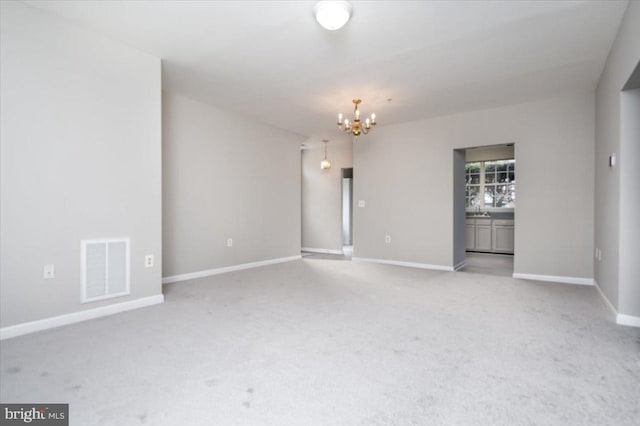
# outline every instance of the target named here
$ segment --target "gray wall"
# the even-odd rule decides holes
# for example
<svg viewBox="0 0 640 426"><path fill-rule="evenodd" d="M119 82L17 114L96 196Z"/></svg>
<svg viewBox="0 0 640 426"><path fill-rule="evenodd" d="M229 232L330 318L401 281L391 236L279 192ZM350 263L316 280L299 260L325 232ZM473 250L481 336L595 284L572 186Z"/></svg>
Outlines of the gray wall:
<svg viewBox="0 0 640 426"><path fill-rule="evenodd" d="M300 145L302 137L274 128L190 99L165 92L163 96L163 237L164 254L163 276L167 277L254 262L300 255ZM233 238L233 247L227 247L227 238Z"/></svg>
<svg viewBox="0 0 640 426"><path fill-rule="evenodd" d="M622 311L619 291L620 241L620 167L609 168L608 157L614 152L619 158L619 164L635 160L622 156L620 141L620 125L621 121L620 108L620 93L640 59L640 2L630 2L617 35L596 91L596 137L595 160L595 247L602 249L602 260L595 263L595 278L598 284L609 300L621 313L640 316L640 301L635 301L633 311Z"/></svg>
<svg viewBox="0 0 640 426"><path fill-rule="evenodd" d="M518 273L583 278L593 278L593 201L594 97L592 92L554 99L478 111L390 126L381 126L354 147L354 200L365 200L366 208L355 207L354 228L354 254L359 257L449 266L454 266L454 251L453 150L476 146L515 143L518 174L514 272ZM391 235L392 244L385 244L383 235Z"/></svg>
<svg viewBox="0 0 640 426"><path fill-rule="evenodd" d="M638 266L638 245L640 241L640 221L638 216L640 211L640 89L622 92L621 105L621 136L620 159L620 239L619 252L620 256L619 285L619 312L623 314L640 317L640 266Z"/></svg>
<svg viewBox="0 0 640 426"><path fill-rule="evenodd" d="M333 166L327 170L320 170L320 162L324 157L324 147L302 150L302 248L342 251L342 184L341 169L352 167L353 145L350 137L343 137L328 142L327 156ZM354 180L357 180L358 171L354 169ZM365 141L366 137L361 137L357 144Z"/></svg>
<svg viewBox="0 0 640 426"><path fill-rule="evenodd" d="M515 150L514 146L498 146L494 147L489 147L483 148L469 149L465 151L466 155L466 162L481 161L497 160L506 159L510 159L515 158Z"/></svg>
<svg viewBox="0 0 640 426"><path fill-rule="evenodd" d="M1 37L2 71L0 76L1 166L0 190L1 222L0 322L2 327L150 296L161 294L161 79L160 60L59 20L21 3L1 2ZM124 297L80 305L80 239L128 236L131 240L131 295ZM55 279L43 280L43 264L55 264ZM145 254L155 254L156 268L143 268Z"/></svg>

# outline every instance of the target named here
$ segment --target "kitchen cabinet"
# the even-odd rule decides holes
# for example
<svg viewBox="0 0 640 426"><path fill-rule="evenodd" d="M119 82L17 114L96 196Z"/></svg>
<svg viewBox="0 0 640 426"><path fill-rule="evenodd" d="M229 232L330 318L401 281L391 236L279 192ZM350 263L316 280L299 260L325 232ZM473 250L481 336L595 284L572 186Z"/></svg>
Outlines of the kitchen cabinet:
<svg viewBox="0 0 640 426"><path fill-rule="evenodd" d="M492 224L492 240L493 242L492 251L500 253L514 253L514 225L513 220L494 220Z"/></svg>
<svg viewBox="0 0 640 426"><path fill-rule="evenodd" d="M469 250L474 250L475 248L475 220L473 219L467 219L466 222L466 249Z"/></svg>
<svg viewBox="0 0 640 426"><path fill-rule="evenodd" d="M467 242L466 246L467 250L482 252L499 253L514 253L514 220L494 219L481 217L479 218L466 218L466 238Z"/></svg>
<svg viewBox="0 0 640 426"><path fill-rule="evenodd" d="M475 250L480 251L492 251L492 230L491 219L476 219L475 230Z"/></svg>

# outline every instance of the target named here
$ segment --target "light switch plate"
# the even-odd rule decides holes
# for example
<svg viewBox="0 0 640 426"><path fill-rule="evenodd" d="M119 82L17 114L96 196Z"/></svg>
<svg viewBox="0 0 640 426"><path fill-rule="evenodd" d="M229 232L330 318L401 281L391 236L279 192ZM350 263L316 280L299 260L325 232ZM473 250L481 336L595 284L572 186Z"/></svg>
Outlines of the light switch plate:
<svg viewBox="0 0 640 426"><path fill-rule="evenodd" d="M233 240L232 238L228 238L227 241L227 247L232 247L233 245Z"/></svg>
<svg viewBox="0 0 640 426"><path fill-rule="evenodd" d="M363 208L365 207L365 200L359 200L358 203L358 207Z"/></svg>

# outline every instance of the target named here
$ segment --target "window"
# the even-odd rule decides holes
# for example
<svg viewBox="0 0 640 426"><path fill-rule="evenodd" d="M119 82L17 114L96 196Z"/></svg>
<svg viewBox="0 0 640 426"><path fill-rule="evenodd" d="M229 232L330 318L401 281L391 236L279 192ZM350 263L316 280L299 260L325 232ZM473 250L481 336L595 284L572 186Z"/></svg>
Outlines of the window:
<svg viewBox="0 0 640 426"><path fill-rule="evenodd" d="M515 159L508 159L506 160L498 160L466 163L465 171L466 175L466 207L472 209L476 208L485 209L515 208L516 185L515 174Z"/></svg>

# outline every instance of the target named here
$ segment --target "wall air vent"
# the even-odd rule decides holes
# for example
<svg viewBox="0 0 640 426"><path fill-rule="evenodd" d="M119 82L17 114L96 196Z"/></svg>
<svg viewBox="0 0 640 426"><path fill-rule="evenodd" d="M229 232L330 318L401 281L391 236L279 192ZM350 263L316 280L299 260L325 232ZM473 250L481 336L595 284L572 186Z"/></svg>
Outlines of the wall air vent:
<svg viewBox="0 0 640 426"><path fill-rule="evenodd" d="M84 303L126 295L130 293L130 239L99 239L97 240L81 240L81 302Z"/></svg>

